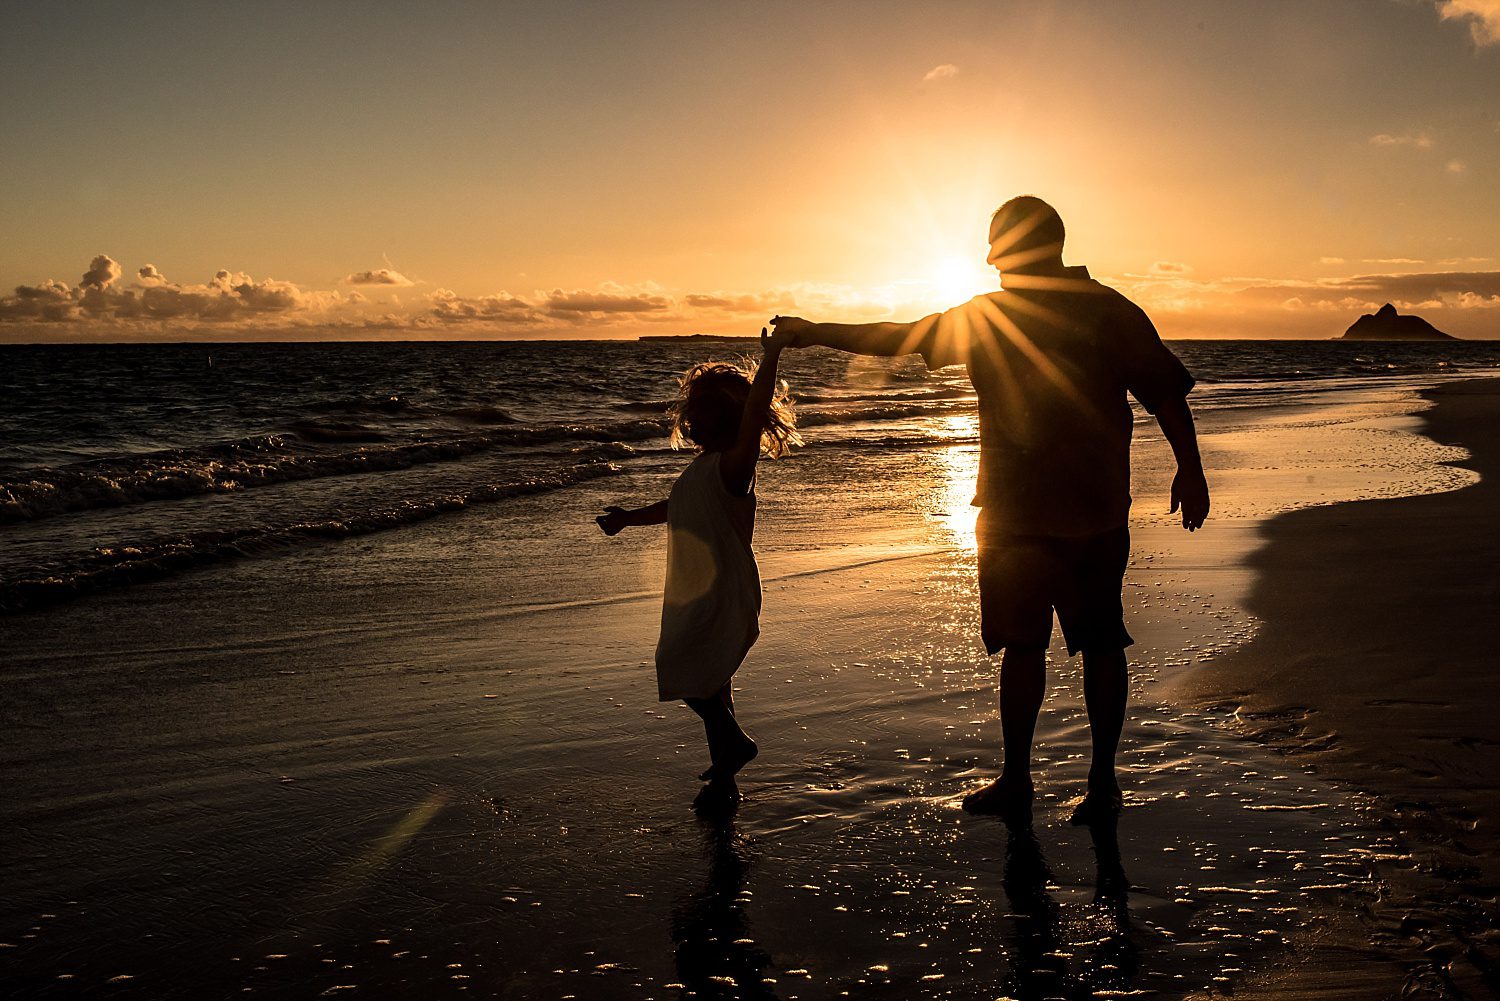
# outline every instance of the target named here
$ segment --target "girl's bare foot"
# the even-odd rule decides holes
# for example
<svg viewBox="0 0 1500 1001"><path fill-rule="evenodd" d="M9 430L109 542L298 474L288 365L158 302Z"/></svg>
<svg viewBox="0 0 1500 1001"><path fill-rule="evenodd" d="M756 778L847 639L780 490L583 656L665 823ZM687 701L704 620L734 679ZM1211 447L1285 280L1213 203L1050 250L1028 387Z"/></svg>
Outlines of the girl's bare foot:
<svg viewBox="0 0 1500 1001"><path fill-rule="evenodd" d="M1003 776L984 787L966 795L963 801L963 809L971 813L996 815L1008 819L1018 819L1029 815L1034 794L1034 788L1030 782L1021 783Z"/></svg>
<svg viewBox="0 0 1500 1001"><path fill-rule="evenodd" d="M744 741L735 750L733 754L715 763L700 775L700 780L710 782L720 779L732 779L741 769L758 755L758 744L746 735Z"/></svg>

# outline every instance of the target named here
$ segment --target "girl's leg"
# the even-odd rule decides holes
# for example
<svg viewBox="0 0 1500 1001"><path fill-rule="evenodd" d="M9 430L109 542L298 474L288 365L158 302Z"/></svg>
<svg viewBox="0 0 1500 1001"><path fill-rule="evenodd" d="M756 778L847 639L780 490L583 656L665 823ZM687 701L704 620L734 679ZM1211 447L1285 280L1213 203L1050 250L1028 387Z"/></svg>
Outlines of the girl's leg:
<svg viewBox="0 0 1500 1001"><path fill-rule="evenodd" d="M727 684L716 695L708 698L692 698L684 700L703 720L713 766L701 776L706 782L718 778L730 778L757 755L758 748L754 741L743 731L734 715L731 688Z"/></svg>
<svg viewBox="0 0 1500 1001"><path fill-rule="evenodd" d="M723 755L723 742L724 730L722 719L726 710L718 698L685 698L685 702L703 721L706 739L712 760L717 763Z"/></svg>

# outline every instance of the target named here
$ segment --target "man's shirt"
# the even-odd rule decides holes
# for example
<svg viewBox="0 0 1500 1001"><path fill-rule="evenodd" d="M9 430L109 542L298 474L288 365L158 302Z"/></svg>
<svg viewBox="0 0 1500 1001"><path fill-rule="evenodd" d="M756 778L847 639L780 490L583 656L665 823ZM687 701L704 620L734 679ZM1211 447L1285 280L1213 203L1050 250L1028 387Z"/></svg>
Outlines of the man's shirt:
<svg viewBox="0 0 1500 1001"><path fill-rule="evenodd" d="M1127 524L1130 501L1129 451L1134 422L1127 392L1153 415L1160 405L1184 398L1194 385L1193 377L1165 345L1143 311L1118 292L1089 278L1086 268L1075 267L1054 276L1008 276L1007 288L919 321L917 350L931 369L965 363L978 396L981 449L975 505L983 507L992 524L1016 534L1079 536L1096 534Z"/></svg>

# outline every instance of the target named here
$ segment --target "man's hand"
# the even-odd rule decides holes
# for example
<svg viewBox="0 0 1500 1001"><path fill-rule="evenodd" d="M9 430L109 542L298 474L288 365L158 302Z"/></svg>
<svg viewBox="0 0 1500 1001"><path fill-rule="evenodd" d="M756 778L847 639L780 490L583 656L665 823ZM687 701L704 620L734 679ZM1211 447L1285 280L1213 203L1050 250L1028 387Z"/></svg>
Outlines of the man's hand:
<svg viewBox="0 0 1500 1001"><path fill-rule="evenodd" d="M1193 532L1205 522L1210 508L1209 490L1202 468L1179 468L1171 485L1171 513L1176 513L1180 507L1183 527Z"/></svg>
<svg viewBox="0 0 1500 1001"><path fill-rule="evenodd" d="M605 509L606 513L597 517L596 522L604 533L608 536L613 536L619 533L628 524L626 520L627 513L625 509L617 506L607 506Z"/></svg>
<svg viewBox="0 0 1500 1001"><path fill-rule="evenodd" d="M774 333L769 333L764 326L761 331L761 344L763 355L768 356L779 353L784 348L793 346L793 336L791 332L777 329Z"/></svg>
<svg viewBox="0 0 1500 1001"><path fill-rule="evenodd" d="M799 317L774 316L770 322L774 330L774 337L786 337L785 346L794 348L807 346L800 340L798 335L816 325L811 322Z"/></svg>

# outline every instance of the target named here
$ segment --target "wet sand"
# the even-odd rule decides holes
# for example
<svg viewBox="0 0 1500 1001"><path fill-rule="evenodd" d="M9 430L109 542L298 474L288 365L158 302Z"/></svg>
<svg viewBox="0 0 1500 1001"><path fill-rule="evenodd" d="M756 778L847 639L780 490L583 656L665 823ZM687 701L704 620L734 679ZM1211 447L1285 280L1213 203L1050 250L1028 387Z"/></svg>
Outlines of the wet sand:
<svg viewBox="0 0 1500 1001"><path fill-rule="evenodd" d="M1225 417L1205 428L1205 453L1224 470L1213 529L1188 536L1164 514L1166 445L1146 435L1138 446L1134 562L1126 590L1136 668L1122 754L1129 808L1114 835L1069 827L1070 804L1083 789L1088 742L1078 666L1052 651L1052 690L1039 727L1036 823L1028 833L960 812L961 794L993 774L999 756L993 669L975 640L970 453L958 448L875 451L856 470L808 458L764 471L759 546L767 589L764 636L737 680L739 712L762 745L736 815L704 821L688 809L704 759L701 731L685 707L657 704L649 661L659 607L660 537L647 534L600 540L584 513L661 482L584 484L562 512L556 498L522 498L505 508L143 586L0 622L6 653L0 758L7 780L0 957L16 997L497 996L524 998L995 998L1212 995L1344 947L1397 984L1420 950L1404 941L1372 960L1363 915L1380 896L1379 869L1411 854L1362 807L1369 798L1239 735L1231 707L1181 705L1162 682L1215 666L1255 632L1244 605L1262 519L1285 506L1288 485L1308 481L1318 500L1452 488L1463 476L1431 475L1433 447L1410 435L1409 401L1384 391Z"/></svg>
<svg viewBox="0 0 1500 1001"><path fill-rule="evenodd" d="M1500 732L1500 688L1494 632L1500 617L1500 379L1447 384L1425 393L1436 405L1421 416L1425 435L1469 452L1458 464L1481 474L1482 480L1461 490L1399 499L1362 501L1290 512L1265 523L1264 544L1247 559L1256 576L1245 605L1264 622L1253 642L1181 678L1181 692L1201 705L1233 710L1240 730L1288 757L1373 796L1362 809L1373 825L1396 835L1409 864L1377 866L1384 890L1344 940L1304 951L1266 989L1284 997L1393 997L1407 984L1419 996L1486 997L1500 992ZM1399 948L1416 958L1397 982L1367 964ZM1357 939L1361 929L1372 937L1362 948Z"/></svg>

